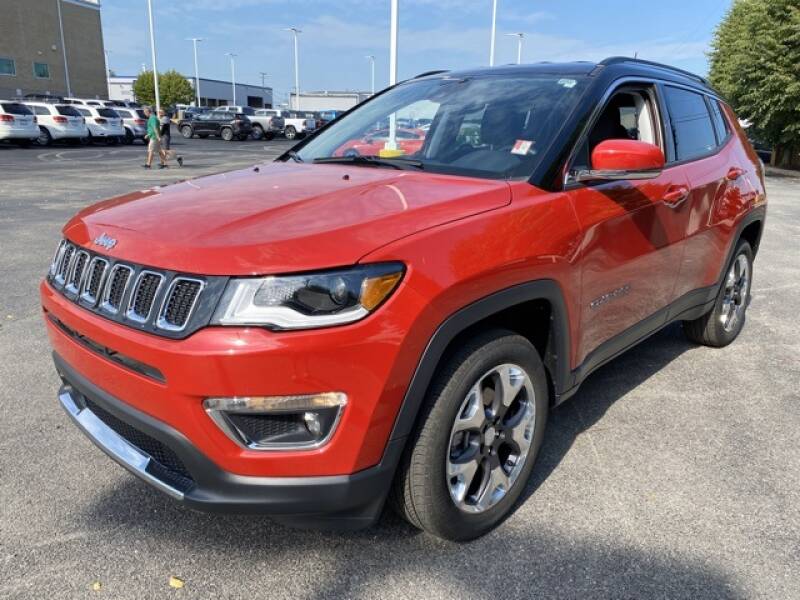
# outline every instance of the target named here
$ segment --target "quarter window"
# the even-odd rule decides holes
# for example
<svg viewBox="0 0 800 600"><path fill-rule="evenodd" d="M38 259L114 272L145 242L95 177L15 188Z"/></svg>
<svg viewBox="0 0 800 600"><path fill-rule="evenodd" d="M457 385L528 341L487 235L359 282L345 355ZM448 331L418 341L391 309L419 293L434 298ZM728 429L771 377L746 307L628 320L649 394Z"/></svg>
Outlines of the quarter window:
<svg viewBox="0 0 800 600"><path fill-rule="evenodd" d="M15 62L13 59L0 57L0 75L15 76L16 74Z"/></svg>
<svg viewBox="0 0 800 600"><path fill-rule="evenodd" d="M712 151L716 146L715 134L710 115L703 95L679 88L665 86L665 93L666 102L670 118L674 142L676 160L681 161L699 157Z"/></svg>
<svg viewBox="0 0 800 600"><path fill-rule="evenodd" d="M33 64L34 76L37 78L46 79L50 79L49 66L47 63L34 62Z"/></svg>
<svg viewBox="0 0 800 600"><path fill-rule="evenodd" d="M726 139L730 130L729 129L727 121L722 113L722 108L719 101L713 98L709 98L711 109L712 118L715 126L719 143Z"/></svg>
<svg viewBox="0 0 800 600"><path fill-rule="evenodd" d="M44 106L41 106L36 105L32 106L29 106L33 111L36 115L41 115L48 116L51 114L48 108Z"/></svg>

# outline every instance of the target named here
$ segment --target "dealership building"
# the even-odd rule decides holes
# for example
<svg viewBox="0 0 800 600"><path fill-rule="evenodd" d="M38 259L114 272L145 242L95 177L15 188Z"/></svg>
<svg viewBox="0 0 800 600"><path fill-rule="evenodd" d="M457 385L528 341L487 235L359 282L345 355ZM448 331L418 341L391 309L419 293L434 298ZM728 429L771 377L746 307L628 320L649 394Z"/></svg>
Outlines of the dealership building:
<svg viewBox="0 0 800 600"><path fill-rule="evenodd" d="M108 96L100 11L100 0L1 0L0 5L0 98L10 98L32 94L42 94L96 98Z"/></svg>
<svg viewBox="0 0 800 600"><path fill-rule="evenodd" d="M222 80L208 79L200 77L200 96L201 105L210 107L234 104L233 89L231 82ZM235 104L259 108L264 107L271 108L273 104L273 90L269 87L237 83ZM111 76L108 84L110 100L118 100L135 101L133 86L136 76ZM186 77L194 90L195 84L195 78Z"/></svg>
<svg viewBox="0 0 800 600"><path fill-rule="evenodd" d="M370 97L371 93L360 91L301 91L299 98L299 106L301 110L313 111L334 110L347 110L366 99ZM298 106L295 92L290 92L290 107L293 109Z"/></svg>

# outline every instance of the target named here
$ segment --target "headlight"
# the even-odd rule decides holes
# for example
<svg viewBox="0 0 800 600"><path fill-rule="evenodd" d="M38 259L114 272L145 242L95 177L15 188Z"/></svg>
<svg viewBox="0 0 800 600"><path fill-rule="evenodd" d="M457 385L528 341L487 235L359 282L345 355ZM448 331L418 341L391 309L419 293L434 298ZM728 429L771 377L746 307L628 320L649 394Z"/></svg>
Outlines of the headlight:
<svg viewBox="0 0 800 600"><path fill-rule="evenodd" d="M236 278L229 282L212 320L212 324L223 325L254 325L265 326L275 329L304 329L351 323L364 317L377 308L396 288L404 273L404 266L400 263L381 263L334 270L287 276L272 276L261 278Z"/></svg>

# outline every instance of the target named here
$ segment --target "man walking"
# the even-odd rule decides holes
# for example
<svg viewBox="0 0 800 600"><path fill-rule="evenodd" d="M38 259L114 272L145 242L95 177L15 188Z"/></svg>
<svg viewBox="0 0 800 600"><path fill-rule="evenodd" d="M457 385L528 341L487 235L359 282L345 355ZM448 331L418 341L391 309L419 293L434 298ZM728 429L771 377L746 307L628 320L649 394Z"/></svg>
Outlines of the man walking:
<svg viewBox="0 0 800 600"><path fill-rule="evenodd" d="M150 170L154 154L158 153L160 162L160 169L166 166L160 144L160 125L158 117L152 111L151 107L144 107L144 112L147 119L147 130L146 137L148 140L148 149L146 162L143 167Z"/></svg>

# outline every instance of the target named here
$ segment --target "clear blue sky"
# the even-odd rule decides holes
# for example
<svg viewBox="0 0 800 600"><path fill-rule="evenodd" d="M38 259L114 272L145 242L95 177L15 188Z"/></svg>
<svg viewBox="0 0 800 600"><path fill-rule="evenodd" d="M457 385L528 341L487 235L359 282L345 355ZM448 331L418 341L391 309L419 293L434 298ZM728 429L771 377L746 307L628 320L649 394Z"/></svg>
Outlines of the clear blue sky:
<svg viewBox="0 0 800 600"><path fill-rule="evenodd" d="M301 90L369 89L368 53L376 56L376 85L379 90L388 83L388 42L389 0L154 0L159 71L174 68L190 76L193 72L191 43L184 39L192 36L208 39L199 46L201 76L230 80L230 67L225 52L237 53L237 81L260 84L260 71L270 74L266 82L276 90L276 102L283 101L293 82L291 35L281 29L292 25L303 30L300 40ZM670 0L662 3L649 0L499 0L496 63L502 64L516 61L516 39L502 35L507 32L525 32L523 62L573 60L598 60L611 55L631 55L672 64L704 75L707 70L706 50L714 28L728 8L732 0ZM488 64L491 0L400 0L400 34L399 73L400 79L433 69L453 69ZM136 74L150 59L145 0L103 0L102 16L106 49L110 51L109 66L118 74Z"/></svg>

